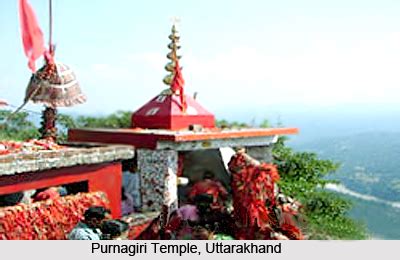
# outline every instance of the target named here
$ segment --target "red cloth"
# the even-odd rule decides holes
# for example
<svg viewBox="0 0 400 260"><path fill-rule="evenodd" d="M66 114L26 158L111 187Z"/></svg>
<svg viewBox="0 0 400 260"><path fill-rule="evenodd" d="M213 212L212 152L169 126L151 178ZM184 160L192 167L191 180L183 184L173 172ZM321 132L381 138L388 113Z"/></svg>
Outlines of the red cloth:
<svg viewBox="0 0 400 260"><path fill-rule="evenodd" d="M216 207L218 204L218 199L221 197L225 197L229 194L228 193L221 183L217 181L209 180L211 179L208 179L201 181L194 184L190 191L189 196L190 199L194 199L197 195L206 194L212 195L213 197L213 203Z"/></svg>
<svg viewBox="0 0 400 260"><path fill-rule="evenodd" d="M28 63L29 68L34 72L36 71L35 65L35 61L46 52L43 36L43 34L39 26L34 12L32 8L26 0L19 0L19 9L21 26L21 30L23 43L25 54L28 58L29 62Z"/></svg>
<svg viewBox="0 0 400 260"><path fill-rule="evenodd" d="M60 197L60 195L56 188L50 188L46 190L37 194L34 199L34 201L41 201L49 199L55 199Z"/></svg>
<svg viewBox="0 0 400 260"><path fill-rule="evenodd" d="M185 83L183 77L179 63L178 59L176 59L175 64L175 74L171 85L171 89L174 93L179 90L180 94L180 98L182 109L182 111L186 112L187 105L186 100L184 94L184 88L183 88Z"/></svg>
<svg viewBox="0 0 400 260"><path fill-rule="evenodd" d="M274 192L274 183L279 180L279 174L275 165L264 163L257 165L252 162L247 155L238 152L229 163L229 168L232 174L232 183L234 214L236 228L235 231L235 237L239 239L270 239L274 228L279 225L279 232L290 239L303 239L302 231L297 227L293 217L297 213L289 208L290 205L284 205L281 219L277 219L281 223L277 223L273 208L276 202Z"/></svg>
<svg viewBox="0 0 400 260"><path fill-rule="evenodd" d="M274 181L279 179L279 175L275 166L270 164L263 163L259 165L254 164L243 154L239 153L233 156L229 164L229 168L232 174L232 179L231 183L233 192L234 217L237 225L236 231L236 237L243 239L257 239L259 233L269 229L271 223L270 216L270 209L266 207L265 203L268 201L271 205L275 202L274 193Z"/></svg>
<svg viewBox="0 0 400 260"><path fill-rule="evenodd" d="M304 238L304 237L301 231L297 226L289 224L284 224L282 225L281 226L281 230L282 234L288 237L289 239L294 240L303 240Z"/></svg>
<svg viewBox="0 0 400 260"><path fill-rule="evenodd" d="M151 221L148 221L142 224L131 226L128 233L128 239L131 240L136 240L142 233L143 232L148 228L151 223Z"/></svg>
<svg viewBox="0 0 400 260"><path fill-rule="evenodd" d="M39 202L31 204L20 204L15 206L1 208L0 221L0 240L43 240L66 239L66 236L82 218L86 209L92 206L98 206L109 207L108 201L104 193L98 192L94 193L82 193L75 195L63 197L56 199L43 202Z"/></svg>

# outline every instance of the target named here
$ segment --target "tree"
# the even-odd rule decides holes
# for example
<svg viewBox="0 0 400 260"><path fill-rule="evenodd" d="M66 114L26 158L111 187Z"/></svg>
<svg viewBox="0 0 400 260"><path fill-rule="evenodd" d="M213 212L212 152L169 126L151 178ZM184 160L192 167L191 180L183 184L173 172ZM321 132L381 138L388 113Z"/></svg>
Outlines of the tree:
<svg viewBox="0 0 400 260"><path fill-rule="evenodd" d="M59 130L59 141L67 141L67 133L68 129L73 128L129 128L131 124L131 112L127 111L118 111L114 113L107 116L100 117L86 116L81 116L74 118L71 116L63 114L58 114L58 124L60 125Z"/></svg>
<svg viewBox="0 0 400 260"><path fill-rule="evenodd" d="M279 139L273 150L274 158L274 162L278 167L281 178L279 185L283 192L287 195L294 197L301 202L304 207L303 212L307 223L306 228L306 232L310 239L364 239L368 236L365 227L361 224L351 219L346 215L352 206L351 202L339 196L338 194L324 190L323 187L328 183L339 183L336 181L330 181L325 178L328 174L335 172L340 165L329 160L321 160L315 153L301 152L295 152L290 148L285 145L285 138L279 138Z"/></svg>
<svg viewBox="0 0 400 260"><path fill-rule="evenodd" d="M26 112L21 112L14 114L10 118L11 112L6 110L0 110L0 140L21 140L19 141L35 138L39 138L40 134L38 130L34 124L29 120L29 114Z"/></svg>

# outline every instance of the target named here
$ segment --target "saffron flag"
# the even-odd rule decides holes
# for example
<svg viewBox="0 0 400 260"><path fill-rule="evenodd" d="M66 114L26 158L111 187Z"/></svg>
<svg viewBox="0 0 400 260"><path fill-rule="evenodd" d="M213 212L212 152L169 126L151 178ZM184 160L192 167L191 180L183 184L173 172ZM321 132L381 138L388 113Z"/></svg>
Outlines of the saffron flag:
<svg viewBox="0 0 400 260"><path fill-rule="evenodd" d="M46 52L44 41L43 34L39 26L34 12L32 8L26 0L19 0L19 8L21 28L22 38L25 55L27 56L29 61L28 64L29 68L34 72L36 71L35 65L35 61Z"/></svg>
<svg viewBox="0 0 400 260"><path fill-rule="evenodd" d="M174 93L179 90L180 94L180 98L182 110L184 112L186 112L187 105L186 103L186 99L184 95L184 81L178 59L176 59L175 64L175 72L173 80L171 85L171 89L173 92Z"/></svg>

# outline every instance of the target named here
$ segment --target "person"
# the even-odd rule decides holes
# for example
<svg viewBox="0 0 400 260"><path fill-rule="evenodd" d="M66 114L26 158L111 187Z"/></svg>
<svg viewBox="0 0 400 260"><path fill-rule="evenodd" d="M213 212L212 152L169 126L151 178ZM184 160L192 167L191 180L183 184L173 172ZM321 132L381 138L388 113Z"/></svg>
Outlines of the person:
<svg viewBox="0 0 400 260"><path fill-rule="evenodd" d="M28 204L29 204L33 203L33 199L32 198L35 193L36 195L36 190L27 190L23 192L23 200L22 198L21 203Z"/></svg>
<svg viewBox="0 0 400 260"><path fill-rule="evenodd" d="M68 191L66 187L64 186L59 186L58 189L58 193L59 193L61 197L67 196L68 195Z"/></svg>
<svg viewBox="0 0 400 260"><path fill-rule="evenodd" d="M197 226L193 228L193 230L191 240L212 240L214 235L212 231L211 231L205 227L201 226Z"/></svg>
<svg viewBox="0 0 400 260"><path fill-rule="evenodd" d="M219 233L223 233L227 235L231 235L232 230L232 225L234 222L231 214L224 209L218 208L213 207L213 196L208 194L202 194L194 197L194 202L198 211L199 218L198 225L205 227L213 232Z"/></svg>
<svg viewBox="0 0 400 260"><path fill-rule="evenodd" d="M67 238L70 240L101 240L101 233L100 229L102 222L110 218L110 211L104 207L98 206L94 206L87 209L84 214L84 219L76 225L68 235Z"/></svg>
<svg viewBox="0 0 400 260"><path fill-rule="evenodd" d="M56 199L60 197L62 197L61 196L58 189L60 189L57 187L52 187L48 188L42 189L37 190L37 191L35 195L33 195L33 202L41 201L49 199Z"/></svg>
<svg viewBox="0 0 400 260"><path fill-rule="evenodd" d="M139 211L141 204L140 183L140 177L138 172L137 171L137 163L135 159L131 160L123 161L123 176L122 185L124 188L125 192L131 196L133 200L133 206L135 210L135 211Z"/></svg>
<svg viewBox="0 0 400 260"><path fill-rule="evenodd" d="M196 206L189 204L182 206L176 210L172 213L168 222L165 229L166 237L172 239L184 239L191 236L192 231L192 227L196 225L200 220L199 212Z"/></svg>
<svg viewBox="0 0 400 260"><path fill-rule="evenodd" d="M220 182L213 179L215 178L214 173L210 171L205 171L203 180L194 184L189 193L189 197L190 201L193 201L196 196L206 194L210 195L213 197L213 201L211 206L214 208L223 208L224 206L224 202L223 202L228 196L228 192Z"/></svg>
<svg viewBox="0 0 400 260"><path fill-rule="evenodd" d="M122 200L121 205L122 215L125 216L131 214L134 210L134 201L131 195L127 193L126 192L124 187L122 187L121 192L121 198Z"/></svg>
<svg viewBox="0 0 400 260"><path fill-rule="evenodd" d="M102 223L100 230L101 228L102 236L102 240L118 240L127 239L129 230L129 225L127 222L120 220L107 220Z"/></svg>

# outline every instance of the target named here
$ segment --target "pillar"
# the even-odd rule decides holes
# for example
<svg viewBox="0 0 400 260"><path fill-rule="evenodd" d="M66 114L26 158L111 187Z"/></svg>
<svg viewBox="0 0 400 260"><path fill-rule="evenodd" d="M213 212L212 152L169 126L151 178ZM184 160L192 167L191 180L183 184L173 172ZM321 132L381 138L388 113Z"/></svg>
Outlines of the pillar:
<svg viewBox="0 0 400 260"><path fill-rule="evenodd" d="M167 211L170 212L178 207L177 179L178 163L178 152L173 150L159 150L137 149L137 155L138 169L140 176L141 185L140 185L142 201L142 207L143 211L158 211L168 215ZM169 216L163 216L167 218Z"/></svg>

